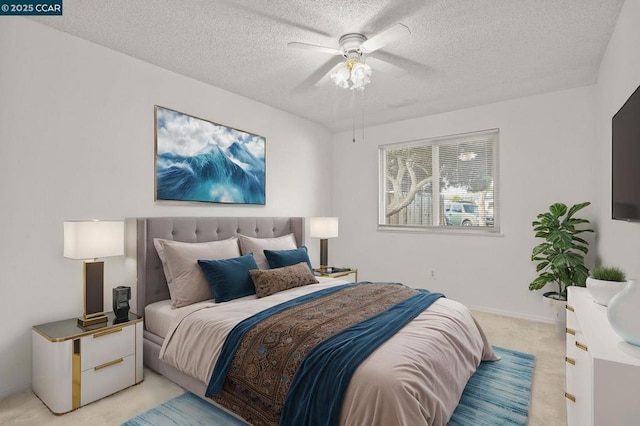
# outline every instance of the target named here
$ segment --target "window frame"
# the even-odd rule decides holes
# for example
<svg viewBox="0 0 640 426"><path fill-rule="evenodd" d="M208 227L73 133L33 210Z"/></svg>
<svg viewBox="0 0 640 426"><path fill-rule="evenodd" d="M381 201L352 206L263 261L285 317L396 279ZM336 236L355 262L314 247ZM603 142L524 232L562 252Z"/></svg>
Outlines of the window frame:
<svg viewBox="0 0 640 426"><path fill-rule="evenodd" d="M485 130L400 142L378 145L379 169L378 202L378 220L377 227L378 231L436 233L448 233L462 235L501 235L500 224L500 202L499 191L500 187L499 162L500 128L494 128ZM386 160L385 152L389 150L427 145L432 147L432 181L436 184L432 184L432 223L440 223L440 209L434 209L433 205L440 205L440 180L439 167L433 167L433 164L439 164L439 146L465 143L475 141L479 139L489 139L493 141L493 165L492 169L493 179L493 213L494 223L492 227L482 226L474 226L470 227L447 225L420 225L386 224Z"/></svg>

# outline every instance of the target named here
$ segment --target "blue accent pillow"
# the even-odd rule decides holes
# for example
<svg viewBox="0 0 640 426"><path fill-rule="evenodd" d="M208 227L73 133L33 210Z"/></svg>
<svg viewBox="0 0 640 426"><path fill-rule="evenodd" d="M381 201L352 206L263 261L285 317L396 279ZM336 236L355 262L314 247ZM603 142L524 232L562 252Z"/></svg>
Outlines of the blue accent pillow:
<svg viewBox="0 0 640 426"><path fill-rule="evenodd" d="M270 268L278 268L295 265L301 262L306 262L311 272L313 273L313 269L308 256L308 251L306 246L299 247L301 248L290 250L264 250L264 254L269 264Z"/></svg>
<svg viewBox="0 0 640 426"><path fill-rule="evenodd" d="M215 299L215 303L225 302L256 293L249 271L258 268L252 253L243 256L229 259L217 260L198 260L198 263L204 274L206 279L210 286Z"/></svg>

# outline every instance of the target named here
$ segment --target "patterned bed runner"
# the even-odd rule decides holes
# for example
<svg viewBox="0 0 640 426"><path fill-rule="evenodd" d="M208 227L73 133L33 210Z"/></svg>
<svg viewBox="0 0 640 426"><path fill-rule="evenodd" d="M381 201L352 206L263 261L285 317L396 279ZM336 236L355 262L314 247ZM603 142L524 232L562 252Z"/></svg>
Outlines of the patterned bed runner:
<svg viewBox="0 0 640 426"><path fill-rule="evenodd" d="M258 320L251 318L244 321L249 323L238 340L237 349L231 359L227 358L230 352L224 349L214 371L214 376L221 373L219 364L225 364L224 355L226 351L228 370L226 376L211 377L224 384L222 391L210 397L217 402L237 413L254 425L274 425L279 423L287 396L296 372L307 355L322 342L334 336L338 336L358 324L369 322L395 306L404 309L400 304L427 297L433 299L425 306L414 308L416 312L402 324L394 320L400 316L398 312L388 312L389 319L380 318L383 323L396 323L386 337L380 337L371 352L441 295L408 288L397 284L367 284L346 285L333 292L323 292L318 298L306 299L301 303L290 303L287 310L277 309L275 314ZM374 328L380 333L381 324L373 324ZM219 384L216 389L210 385L210 390L219 391ZM233 340L231 334L224 345ZM309 374L309 368L302 368Z"/></svg>

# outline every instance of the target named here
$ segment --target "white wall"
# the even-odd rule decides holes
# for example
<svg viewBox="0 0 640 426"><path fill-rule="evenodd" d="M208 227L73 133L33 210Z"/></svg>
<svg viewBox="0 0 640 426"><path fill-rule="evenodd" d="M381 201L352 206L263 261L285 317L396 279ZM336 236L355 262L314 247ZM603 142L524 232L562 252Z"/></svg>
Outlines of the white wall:
<svg viewBox="0 0 640 426"><path fill-rule="evenodd" d="M640 0L626 0L601 65L596 94L596 115L598 150L598 160L597 164L599 211L598 209L599 225L598 253L601 263L611 266L618 266L625 270L629 278L640 279L640 223L633 223L611 220L611 118L640 84L640 27L637 22L640 15ZM640 168L640 159L636 160Z"/></svg>
<svg viewBox="0 0 640 426"><path fill-rule="evenodd" d="M592 86L514 100L448 113L384 125L365 130L364 140L351 143L351 132L334 135L333 142L334 183L333 188L333 214L340 217L340 237L330 241L332 263L358 267L363 280L393 280L443 293L468 305L518 316L549 320L552 313L544 303L540 292L530 292L527 285L536 276L534 263L530 261L531 250L537 243L530 224L537 214L556 201L568 204L596 200L594 167L596 163L594 131L594 90ZM481 130L500 128L500 208L502 236L437 235L426 233L390 233L376 230L378 206L378 145ZM593 219L598 208L592 206L582 211L585 218ZM430 269L435 269L437 278L430 278Z"/></svg>
<svg viewBox="0 0 640 426"><path fill-rule="evenodd" d="M22 18L3 19L0 31L0 206L3 243L0 249L0 288L3 300L0 313L0 396L30 386L31 325L78 316L82 311L82 263L62 257L62 222L71 219L121 219L134 216L191 215L246 216L308 216L328 214L330 207L329 166L330 134L320 126L273 108L173 73ZM267 140L267 191L266 206L154 204L154 103L264 136ZM111 287L124 284L123 258L106 259L105 306L111 306Z"/></svg>

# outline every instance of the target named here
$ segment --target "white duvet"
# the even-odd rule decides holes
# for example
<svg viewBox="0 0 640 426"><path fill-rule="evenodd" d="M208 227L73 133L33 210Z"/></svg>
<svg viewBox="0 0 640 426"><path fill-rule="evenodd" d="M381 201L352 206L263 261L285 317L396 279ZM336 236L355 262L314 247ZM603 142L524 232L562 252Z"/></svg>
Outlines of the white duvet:
<svg viewBox="0 0 640 426"><path fill-rule="evenodd" d="M465 385L481 361L498 359L480 328L464 305L446 298L440 298L368 357L357 369L346 392L341 415L341 425L446 425L457 405ZM261 299L251 296L220 304L209 303L183 308L172 324L161 348L160 358L177 369L208 384L217 359L227 335L236 324L262 310L310 292L346 283L341 280L320 279L321 283L284 291Z"/></svg>

